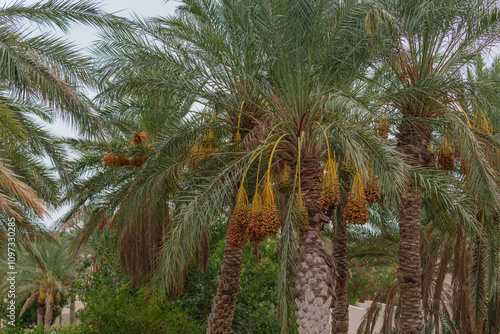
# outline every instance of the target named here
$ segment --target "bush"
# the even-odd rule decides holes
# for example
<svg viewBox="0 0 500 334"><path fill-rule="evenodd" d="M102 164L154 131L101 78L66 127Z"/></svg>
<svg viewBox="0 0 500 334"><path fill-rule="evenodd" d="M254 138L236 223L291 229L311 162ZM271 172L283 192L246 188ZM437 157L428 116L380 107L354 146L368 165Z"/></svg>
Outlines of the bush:
<svg viewBox="0 0 500 334"><path fill-rule="evenodd" d="M92 332L87 329L82 325L69 325L71 326L60 328L55 328L50 331L50 334L91 334ZM0 329L0 333L5 334L48 334L44 331L43 326L36 327L34 330L24 329L17 327L13 327L7 326L6 328Z"/></svg>
<svg viewBox="0 0 500 334"><path fill-rule="evenodd" d="M122 274L118 257L111 247L113 236L109 231L104 233L91 245L95 252L95 260L100 270L89 274L86 281L80 283L78 287L80 298L86 307L76 313L82 324L73 328L83 334L92 333L114 334L127 333L190 334L203 333L201 327L194 321L172 301L153 298L148 298L144 292L130 286L129 279ZM91 264L91 260L85 260L82 270L87 271ZM72 332L64 332L65 328L61 333L74 333Z"/></svg>
<svg viewBox="0 0 500 334"><path fill-rule="evenodd" d="M373 299L376 294L391 277L393 268L387 267L380 267L376 268L372 267L355 267L350 270L351 273L351 277L348 282L348 293L349 303L354 306L356 302L363 302L368 299Z"/></svg>
<svg viewBox="0 0 500 334"><path fill-rule="evenodd" d="M177 333L179 334L202 333L201 328L194 323L182 310L174 306L172 302L168 301L159 301L154 298L145 300L143 291L137 291L127 286L121 286L119 287L96 290L94 294L85 296L86 307L78 312L79 318L84 326L96 333L108 333L112 334L127 333Z"/></svg>

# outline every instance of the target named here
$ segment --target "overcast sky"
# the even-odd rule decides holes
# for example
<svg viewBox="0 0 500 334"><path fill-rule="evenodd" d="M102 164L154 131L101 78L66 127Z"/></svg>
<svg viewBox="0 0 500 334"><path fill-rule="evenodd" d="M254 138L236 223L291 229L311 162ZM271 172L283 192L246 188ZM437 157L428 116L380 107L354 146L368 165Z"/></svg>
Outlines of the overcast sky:
<svg viewBox="0 0 500 334"><path fill-rule="evenodd" d="M109 0L105 1L101 1L102 9L109 13L126 17L130 17L134 14L144 17L173 15L179 2L175 1L151 0ZM81 46L83 51L84 50L89 47L91 43L97 39L97 34L98 30L89 27L81 26L76 26L67 34L61 34L67 39ZM75 136L76 132L71 129L68 125L58 122L59 123L49 126L55 134L61 136ZM26 4L36 3L38 1L32 0L27 0ZM5 2L10 3L11 1Z"/></svg>
<svg viewBox="0 0 500 334"><path fill-rule="evenodd" d="M180 4L176 1L150 0L108 0L101 1L102 9L109 13L126 17L130 17L134 14L144 17L173 15L178 4ZM80 26L75 26L69 33L62 35L67 39L81 46L83 50L89 46L91 42L97 39L97 30L91 28ZM65 137L76 136L77 133L66 124L59 122L48 126L54 134ZM67 210L67 206L61 209L52 213L51 217L43 221L47 226L51 225L53 221L61 217ZM14 1L4 1L0 0L0 4L4 5L12 3ZM24 2L30 4L38 2L33 0L28 0Z"/></svg>

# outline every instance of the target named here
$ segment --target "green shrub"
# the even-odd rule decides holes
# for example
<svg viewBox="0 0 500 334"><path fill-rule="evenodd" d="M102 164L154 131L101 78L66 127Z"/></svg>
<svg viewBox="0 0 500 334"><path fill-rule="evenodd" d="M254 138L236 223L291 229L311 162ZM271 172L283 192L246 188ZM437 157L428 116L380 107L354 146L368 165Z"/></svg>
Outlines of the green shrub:
<svg viewBox="0 0 500 334"><path fill-rule="evenodd" d="M349 303L354 306L356 302L363 302L368 299L373 299L376 294L391 277L393 268L387 267L355 267L351 269L351 277L348 282L348 293Z"/></svg>
<svg viewBox="0 0 500 334"><path fill-rule="evenodd" d="M77 312L77 316L81 322L80 326L75 328L82 331L77 333L95 333L110 334L131 333L190 334L203 333L202 328L172 301L168 300L160 300L156 298L148 298L144 292L130 286L129 279L122 274L118 257L111 247L113 236L107 232L91 245L95 251L95 258L100 269L87 275L87 280L80 283L78 287L78 293L85 307ZM90 260L86 260L82 269L86 271L91 264Z"/></svg>
<svg viewBox="0 0 500 334"><path fill-rule="evenodd" d="M55 328L50 331L50 334L92 334L92 332L83 325L71 325L66 327L60 328ZM48 334L44 331L43 326L37 326L34 330L24 329L17 327L13 327L7 326L6 328L0 329L0 333L5 334Z"/></svg>

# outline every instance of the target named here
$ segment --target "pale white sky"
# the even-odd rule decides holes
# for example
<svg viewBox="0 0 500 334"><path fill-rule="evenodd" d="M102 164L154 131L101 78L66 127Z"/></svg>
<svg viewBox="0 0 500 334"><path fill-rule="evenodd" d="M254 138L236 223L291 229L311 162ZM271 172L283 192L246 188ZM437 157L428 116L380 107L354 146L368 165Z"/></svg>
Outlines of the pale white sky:
<svg viewBox="0 0 500 334"><path fill-rule="evenodd" d="M178 4L180 4L176 1L150 0L107 0L101 2L102 8L107 12L122 16L129 17L133 14L144 17L173 15ZM75 26L70 33L63 35L66 38L81 46L83 50L89 46L91 42L97 39L97 30L82 26ZM77 132L70 128L68 125L58 121L54 124L46 126L56 135L67 137L76 136ZM68 209L66 206L54 212L51 213L51 217L44 220L45 225L50 227L53 221L61 217ZM12 1L0 1L1 6L12 3ZM33 0L28 0L24 2L30 4L38 2Z"/></svg>
<svg viewBox="0 0 500 334"><path fill-rule="evenodd" d="M164 16L173 15L177 6L179 3L176 1L150 0L143 0L139 1L131 0L108 0L101 2L103 9L109 13L122 16L129 17L133 14L145 17L158 16ZM98 30L89 27L81 26L75 26L70 33L63 35L66 38L81 46L84 51L90 44L98 38L97 35ZM59 122L48 126L56 135L68 137L69 136L75 136L78 134L66 124ZM25 2L29 4L38 2L33 0L29 0Z"/></svg>

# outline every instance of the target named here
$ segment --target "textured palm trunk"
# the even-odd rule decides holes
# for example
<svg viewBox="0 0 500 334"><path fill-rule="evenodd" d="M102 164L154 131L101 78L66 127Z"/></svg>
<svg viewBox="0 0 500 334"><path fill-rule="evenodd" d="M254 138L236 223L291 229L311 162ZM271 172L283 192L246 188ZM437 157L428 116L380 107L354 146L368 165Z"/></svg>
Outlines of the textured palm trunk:
<svg viewBox="0 0 500 334"><path fill-rule="evenodd" d="M400 234L399 257L399 269L398 276L400 287L400 300L401 306L400 321L402 334L420 334L424 332L423 314L421 292L421 268L420 245L420 217L422 201L419 191L413 183L409 182L400 196L399 220ZM434 154L428 149L432 139L431 131L424 125L420 123L403 120L399 128L397 149L405 155L406 162L414 167L426 168L434 166Z"/></svg>
<svg viewBox="0 0 500 334"><path fill-rule="evenodd" d="M332 334L347 334L349 329L349 319L348 286L348 272L347 249L347 226L342 217L343 213L351 187L347 186L342 189L341 194L341 203L329 214L334 225L333 246L333 256L336 266L336 271L337 271L335 292L337 300L336 306L332 311ZM351 181L349 180L346 184L350 184Z"/></svg>
<svg viewBox="0 0 500 334"><path fill-rule="evenodd" d="M242 259L242 249L233 248L226 244L222 265L221 274L218 278L218 286L216 295L213 300L211 312L208 319L208 323L207 334L223 334L230 333L236 303L240 288L239 287L239 283Z"/></svg>
<svg viewBox="0 0 500 334"><path fill-rule="evenodd" d="M45 306L44 308L44 303L38 303L37 312L37 326L45 325L44 324L44 312Z"/></svg>
<svg viewBox="0 0 500 334"><path fill-rule="evenodd" d="M308 211L309 226L307 230L301 233L299 244L299 253L300 257L295 289L297 310L296 315L299 334L331 334L330 314L335 302L335 264L332 256L324 249L320 234L323 224L329 223L329 219L322 211L319 205L320 190L319 185L322 169L318 157L314 156L301 159L301 187L304 203Z"/></svg>
<svg viewBox="0 0 500 334"><path fill-rule="evenodd" d="M53 314L53 312L55 305L52 301L47 308L46 310L45 319L45 331L50 333L52 320Z"/></svg>
<svg viewBox="0 0 500 334"><path fill-rule="evenodd" d="M75 310L75 306L76 302L75 301L75 297L72 297L70 305L70 317L69 322L70 320L70 324L75 324L76 322Z"/></svg>

